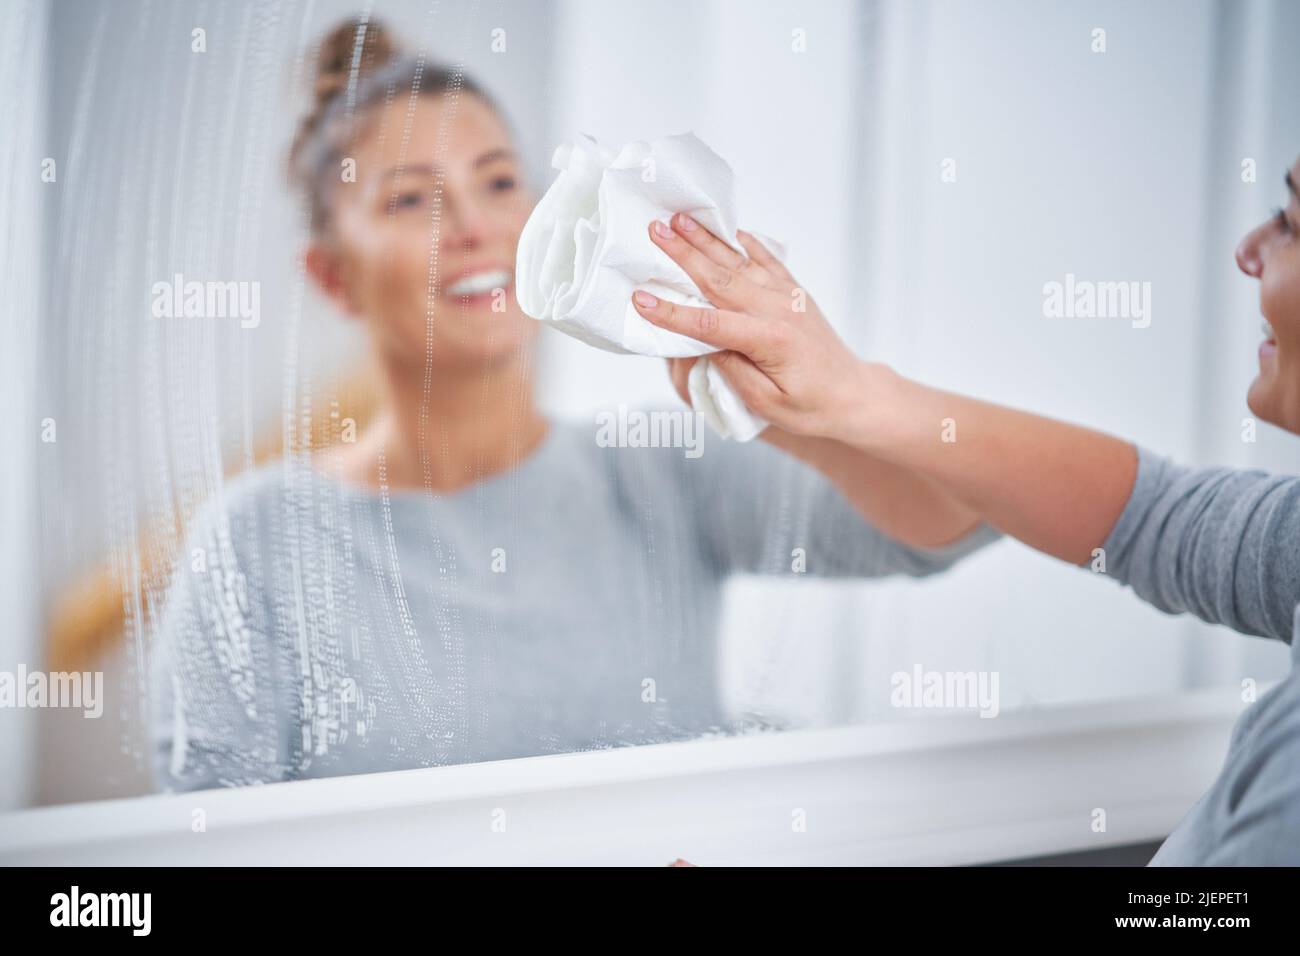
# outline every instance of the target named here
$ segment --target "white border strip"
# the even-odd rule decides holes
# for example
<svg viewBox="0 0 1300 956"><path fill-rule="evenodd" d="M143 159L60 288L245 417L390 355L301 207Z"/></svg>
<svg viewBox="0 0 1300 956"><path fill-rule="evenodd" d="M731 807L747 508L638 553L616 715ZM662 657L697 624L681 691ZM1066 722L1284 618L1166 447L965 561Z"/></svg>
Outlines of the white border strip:
<svg viewBox="0 0 1300 956"><path fill-rule="evenodd" d="M33 809L0 816L0 865L317 864L664 864L679 855L699 864L953 864L985 862L1159 839L1169 832L1217 773L1241 703L1236 689L1215 689L1159 698L1006 713L992 720L969 714L926 715L893 723L686 742L437 768ZM1106 832L1091 830L1096 808L1106 811ZM207 829L195 833L191 823L201 809Z"/></svg>

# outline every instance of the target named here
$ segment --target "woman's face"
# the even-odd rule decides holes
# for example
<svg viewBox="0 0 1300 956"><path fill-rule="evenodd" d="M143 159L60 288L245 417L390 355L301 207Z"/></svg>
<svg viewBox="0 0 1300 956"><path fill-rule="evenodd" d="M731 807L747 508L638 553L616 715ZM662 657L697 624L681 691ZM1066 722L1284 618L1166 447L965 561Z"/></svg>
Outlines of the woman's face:
<svg viewBox="0 0 1300 956"><path fill-rule="evenodd" d="M1295 433L1300 433L1300 190L1300 163L1299 159L1288 173L1286 205L1272 218L1255 229L1243 239L1237 251L1237 261L1242 271L1259 280L1261 312L1269 327L1259 350L1260 373L1249 389L1248 404L1252 412L1264 420Z"/></svg>
<svg viewBox="0 0 1300 956"><path fill-rule="evenodd" d="M366 318L379 347L388 357L424 368L427 361L442 369L478 369L515 360L535 333L535 324L520 312L513 293L513 277L517 242L532 205L508 131L493 109L476 96L465 92L453 102L444 96L418 96L411 110L409 97L396 96L392 105L378 107L349 156L355 160L355 182L341 181L335 186L329 236L308 251L309 267L325 291L349 313Z"/></svg>

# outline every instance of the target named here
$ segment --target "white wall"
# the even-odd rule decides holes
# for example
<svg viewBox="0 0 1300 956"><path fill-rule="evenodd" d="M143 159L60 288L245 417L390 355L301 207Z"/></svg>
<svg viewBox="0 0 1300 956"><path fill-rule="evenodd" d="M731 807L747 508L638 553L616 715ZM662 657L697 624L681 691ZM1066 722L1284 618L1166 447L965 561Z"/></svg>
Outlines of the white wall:
<svg viewBox="0 0 1300 956"><path fill-rule="evenodd" d="M863 348L924 381L1104 428L1186 458L1199 429L1197 284L1187 279L1200 273L1212 23L1210 3L1045 4L993 3L884 4L881 18L892 39L880 49L866 215L875 220L871 281L862 294L871 316L861 329ZM1004 707L1155 693L1183 687L1189 622L1159 615L1112 585L1008 543L932 587L894 587L860 602L863 637L860 706L881 713L890 673L919 662L928 668L998 670ZM1043 316L1043 285L1070 272L1081 278L1151 281L1154 321L1144 330L1122 320L1051 320ZM1092 29L1107 30L1107 53L1092 53ZM956 162L956 182L943 181L941 163Z"/></svg>

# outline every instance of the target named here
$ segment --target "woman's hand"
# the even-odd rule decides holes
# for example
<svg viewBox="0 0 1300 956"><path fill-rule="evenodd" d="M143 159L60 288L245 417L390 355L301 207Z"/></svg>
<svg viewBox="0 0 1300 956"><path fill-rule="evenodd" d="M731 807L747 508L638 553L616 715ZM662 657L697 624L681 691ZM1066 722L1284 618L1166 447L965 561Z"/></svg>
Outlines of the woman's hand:
<svg viewBox="0 0 1300 956"><path fill-rule="evenodd" d="M638 313L652 323L722 349L708 357L749 408L768 421L792 433L835 438L850 431L860 413L866 384L866 367L840 339L816 305L785 268L753 235L737 232L748 258L738 253L685 214L674 215L671 226L658 221L650 225L650 238L687 273L715 308L693 308L662 301L645 292L634 293L633 301ZM686 377L695 359L670 359L670 373L677 391L686 398Z"/></svg>
<svg viewBox="0 0 1300 956"><path fill-rule="evenodd" d="M872 421L861 409L878 406L885 399L882 390L869 399L865 390L879 381L875 374L892 375L885 367L859 362L780 262L753 235L738 233L749 258L742 256L685 215L674 216L677 232L660 222L650 226L651 238L685 270L716 309L691 308L634 297L639 313L656 324L725 349L709 356L748 407L771 422L761 439L823 472L865 519L901 543L922 548L947 545L969 532L978 522L976 514L935 483L848 444L857 420ZM680 396L689 404L687 376L696 358L669 359L670 375Z"/></svg>

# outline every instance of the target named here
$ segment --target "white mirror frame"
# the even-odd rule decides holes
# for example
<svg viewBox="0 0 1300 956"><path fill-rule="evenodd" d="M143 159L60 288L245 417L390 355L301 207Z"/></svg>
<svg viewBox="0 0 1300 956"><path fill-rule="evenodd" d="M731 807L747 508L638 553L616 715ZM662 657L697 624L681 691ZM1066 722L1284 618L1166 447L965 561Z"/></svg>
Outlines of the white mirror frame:
<svg viewBox="0 0 1300 956"><path fill-rule="evenodd" d="M679 856L699 865L955 865L998 861L1163 839L1208 786L1222 763L1232 725L1244 706L1236 688L1218 688L1156 698L1004 713L991 720L968 714L929 715L892 723L695 741L388 773L33 809L0 816L0 865L378 865L665 865ZM1105 812L1105 832L1093 832L1098 809Z"/></svg>

